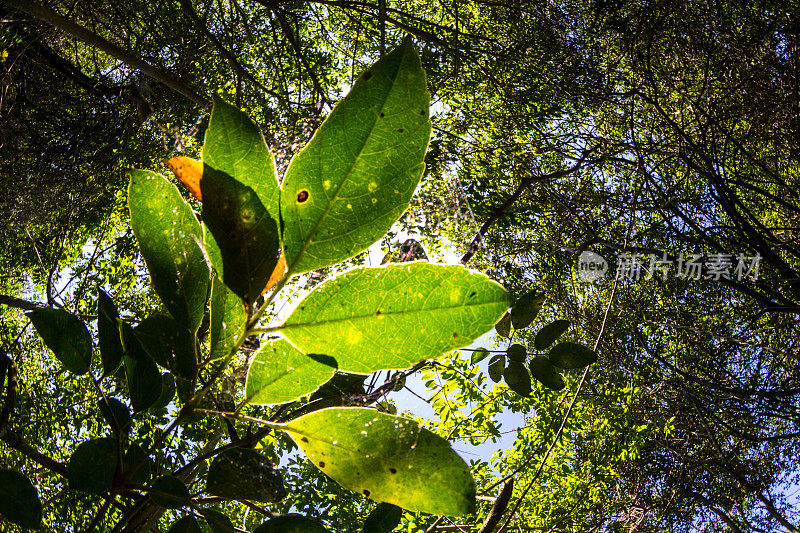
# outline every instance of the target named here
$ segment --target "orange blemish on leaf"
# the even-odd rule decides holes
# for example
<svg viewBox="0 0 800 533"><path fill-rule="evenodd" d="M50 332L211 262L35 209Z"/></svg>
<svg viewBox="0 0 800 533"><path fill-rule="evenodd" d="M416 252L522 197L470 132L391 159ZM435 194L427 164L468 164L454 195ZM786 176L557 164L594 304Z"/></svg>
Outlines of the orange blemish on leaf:
<svg viewBox="0 0 800 533"><path fill-rule="evenodd" d="M202 196L200 187L200 183L203 173L203 162L183 156L178 156L167 160L163 161L175 175L180 182L185 186L196 199L202 201Z"/></svg>
<svg viewBox="0 0 800 533"><path fill-rule="evenodd" d="M270 289L272 288L283 275L286 269L286 264L285 257L282 252L279 260L275 268L268 281L266 286L262 292L262 294L266 293Z"/></svg>

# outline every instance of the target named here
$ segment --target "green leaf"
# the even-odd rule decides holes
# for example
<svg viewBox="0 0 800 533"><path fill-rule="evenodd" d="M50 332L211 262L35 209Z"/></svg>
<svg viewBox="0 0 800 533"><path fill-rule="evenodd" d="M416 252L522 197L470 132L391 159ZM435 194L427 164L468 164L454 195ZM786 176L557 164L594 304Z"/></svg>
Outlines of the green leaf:
<svg viewBox="0 0 800 533"><path fill-rule="evenodd" d="M511 322L516 330L524 329L531 324L538 314L544 301L544 295L531 291L519 298L513 306L511 310Z"/></svg>
<svg viewBox="0 0 800 533"><path fill-rule="evenodd" d="M268 503L279 501L287 495L283 483L282 476L275 470L266 457L254 450L237 448L232 448L215 457L210 466L207 477L207 492L225 498L237 500L250 500Z"/></svg>
<svg viewBox="0 0 800 533"><path fill-rule="evenodd" d="M504 354L497 354L493 356L488 365L488 373L491 380L496 383L500 381L502 377L504 371L505 365L505 359L506 359Z"/></svg>
<svg viewBox="0 0 800 533"><path fill-rule="evenodd" d="M424 157L430 137L431 124L428 118L429 96L420 60L409 39L360 75L348 95L340 101L306 146L291 161L282 184L281 195L281 215L284 223L283 240L290 271L296 274L335 264L364 250L381 237L406 209L424 170Z"/></svg>
<svg viewBox="0 0 800 533"><path fill-rule="evenodd" d="M158 399L147 409L152 412L165 408L174 399L176 392L176 384L174 376L168 373L161 375L162 382L161 385L161 392Z"/></svg>
<svg viewBox="0 0 800 533"><path fill-rule="evenodd" d="M201 185L203 200L203 219L220 250L223 264L222 279L231 290L250 306L260 296L277 265L280 257L280 239L277 222L265 208L252 188L239 182L229 175L206 164Z"/></svg>
<svg viewBox="0 0 800 533"><path fill-rule="evenodd" d="M592 350L582 345L569 342L564 342L553 347L550 351L548 356L551 363L555 366L564 369L572 369L583 368L597 361L597 354Z"/></svg>
<svg viewBox="0 0 800 533"><path fill-rule="evenodd" d="M510 361L523 362L527 359L527 348L520 344L512 344L507 350L506 355Z"/></svg>
<svg viewBox="0 0 800 533"><path fill-rule="evenodd" d="M78 446L71 456L67 468L67 477L70 487L83 492L99 494L108 491L112 486L118 458L116 438L100 438L83 442Z"/></svg>
<svg viewBox="0 0 800 533"><path fill-rule="evenodd" d="M263 206L276 220L279 212L279 202L280 190L275 171L274 159L259 129L244 112L215 96L213 100L213 108L209 124L206 130L202 155L203 163L230 176L242 184L253 189ZM203 196L205 202L205 192Z"/></svg>
<svg viewBox="0 0 800 533"><path fill-rule="evenodd" d="M100 398L97 402L98 408L104 420L115 430L125 430L129 428L131 423L131 415L129 409L120 401L111 397L106 398Z"/></svg>
<svg viewBox="0 0 800 533"><path fill-rule="evenodd" d="M206 508L201 508L197 510L204 518L213 533L235 533L236 531L230 519L220 512L214 509Z"/></svg>
<svg viewBox="0 0 800 533"><path fill-rule="evenodd" d="M538 332L535 338L534 343L535 348L539 350L544 350L550 346L570 327L570 320L556 320L545 326Z"/></svg>
<svg viewBox="0 0 800 533"><path fill-rule="evenodd" d="M177 509L182 507L189 503L190 499L190 495L187 487L181 480L173 476L162 476L154 481L150 489L149 494L150 498L159 506L168 509Z"/></svg>
<svg viewBox="0 0 800 533"><path fill-rule="evenodd" d="M495 326L496 332L503 337L509 338L511 334L511 317L510 313L506 313Z"/></svg>
<svg viewBox="0 0 800 533"><path fill-rule="evenodd" d="M154 315L145 319L137 325L134 329L135 334L147 354L159 365L167 370L171 370L174 366L173 347L176 341L178 333L178 326L174 319L165 315Z"/></svg>
<svg viewBox="0 0 800 533"><path fill-rule="evenodd" d="M130 475L129 482L139 485L144 485L149 481L152 461L145 450L140 446L136 444L132 444L124 454L122 464L123 475Z"/></svg>
<svg viewBox="0 0 800 533"><path fill-rule="evenodd" d="M556 391L563 389L565 385L564 379L555 367L551 363L548 358L541 356L536 356L530 363L531 374L540 382L547 387Z"/></svg>
<svg viewBox="0 0 800 533"><path fill-rule="evenodd" d="M315 392L310 397L310 401L326 398L332 399L339 404L346 401L348 397L365 394L364 385L366 377L360 374L352 374L337 372L329 381L324 384Z"/></svg>
<svg viewBox="0 0 800 533"><path fill-rule="evenodd" d="M158 400L161 394L162 378L155 363L145 351L136 336L133 329L127 323L121 323L120 327L124 350L123 360L125 369L129 393L131 400L133 411L138 412L146 410Z"/></svg>
<svg viewBox="0 0 800 533"><path fill-rule="evenodd" d="M13 470L5 469L0 469L0 517L13 524L28 528L38 527L42 519L42 508L38 493L36 489L28 478L22 474Z"/></svg>
<svg viewBox="0 0 800 533"><path fill-rule="evenodd" d="M253 533L326 533L329 531L320 523L300 515L293 514L282 516L277 516L258 526Z"/></svg>
<svg viewBox="0 0 800 533"><path fill-rule="evenodd" d="M182 518L172 524L167 533L203 533L197 521L193 516L189 515Z"/></svg>
<svg viewBox="0 0 800 533"><path fill-rule="evenodd" d="M403 513L403 509L395 505L387 503L379 503L370 513L364 523L362 533L388 533L394 530L400 523Z"/></svg>
<svg viewBox="0 0 800 533"><path fill-rule="evenodd" d="M503 376L509 388L521 396L526 397L530 395L531 391L531 379L528 370L522 362L511 360L505 370Z"/></svg>
<svg viewBox="0 0 800 533"><path fill-rule="evenodd" d="M88 372L91 360L92 342L87 326L76 316L62 309L46 308L41 308L26 313L46 345L66 368L74 374L81 375Z"/></svg>
<svg viewBox="0 0 800 533"><path fill-rule="evenodd" d="M212 290L210 312L210 344L211 360L222 358L230 351L244 328L246 321L246 315L244 307L240 298L224 285L219 277L215 275L212 284Z"/></svg>
<svg viewBox="0 0 800 533"><path fill-rule="evenodd" d="M103 369L103 378L111 375L121 366L123 353L117 321L119 317L117 309L111 297L102 289L98 289L98 302L97 306L98 322L98 341Z"/></svg>
<svg viewBox="0 0 800 533"><path fill-rule="evenodd" d="M476 364L484 359L490 355L490 352L486 349L481 347L473 351L471 358L471 364Z"/></svg>
<svg viewBox="0 0 800 533"><path fill-rule="evenodd" d="M459 265L436 265L424 262L387 264L377 268L359 268L322 283L299 304L279 330L303 352L327 354L337 360L340 370L357 373L368 373L376 370L408 368L422 359L436 357L445 352L468 345L491 328L508 306L509 298L505 289L481 273L473 272Z"/></svg>
<svg viewBox="0 0 800 533"><path fill-rule="evenodd" d="M149 271L153 287L174 319L189 331L196 332L203 318L210 279L210 271L202 249L203 236L201 227L195 215L175 186L162 176L148 171L135 170L131 172L129 191L129 205L131 216L131 226L140 245L141 252Z"/></svg>
<svg viewBox="0 0 800 533"><path fill-rule="evenodd" d="M312 412L283 425L284 429L317 467L344 487L363 494L371 499L395 504L406 509L434 514L461 515L472 512L475 507L475 485L467 465L450 447L445 439L421 427L413 421L364 408L345 408L335 407Z"/></svg>
<svg viewBox="0 0 800 533"><path fill-rule="evenodd" d="M336 370L336 361L328 356L312 354L307 355L301 352L285 340L281 339L266 344L258 351L249 368L245 387L247 400L252 404L263 405L271 405L291 402L315 391L323 384L332 378Z"/></svg>

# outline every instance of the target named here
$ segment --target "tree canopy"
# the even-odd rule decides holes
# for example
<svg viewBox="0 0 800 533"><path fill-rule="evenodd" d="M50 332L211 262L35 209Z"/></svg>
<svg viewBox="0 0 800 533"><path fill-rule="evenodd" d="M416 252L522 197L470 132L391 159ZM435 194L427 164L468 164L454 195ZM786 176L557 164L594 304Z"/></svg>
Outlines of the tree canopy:
<svg viewBox="0 0 800 533"><path fill-rule="evenodd" d="M0 22L0 268L0 530L78 531L420 532L451 531L799 531L800 333L800 20L780 2L639 1L387 0L92 2L1 0Z"/></svg>

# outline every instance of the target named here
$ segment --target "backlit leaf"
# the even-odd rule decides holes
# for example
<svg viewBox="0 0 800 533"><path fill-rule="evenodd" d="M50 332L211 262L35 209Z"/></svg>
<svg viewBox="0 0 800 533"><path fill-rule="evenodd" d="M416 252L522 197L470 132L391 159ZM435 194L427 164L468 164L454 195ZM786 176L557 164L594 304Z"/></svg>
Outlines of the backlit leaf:
<svg viewBox="0 0 800 533"><path fill-rule="evenodd" d="M237 500L250 500L268 503L281 500L286 494L282 477L273 467L265 456L254 450L238 448L233 448L222 453L214 458L209 468L207 479L207 492L225 498Z"/></svg>
<svg viewBox="0 0 800 533"><path fill-rule="evenodd" d="M520 344L512 344L507 350L506 354L509 360L519 362L524 362L527 357L527 351L526 347Z"/></svg>
<svg viewBox="0 0 800 533"><path fill-rule="evenodd" d="M67 477L70 487L83 492L99 494L109 490L112 485L117 463L117 443L115 438L101 438L82 442L71 455L67 468Z"/></svg>
<svg viewBox="0 0 800 533"><path fill-rule="evenodd" d="M512 360L508 364L503 375L505 381L509 388L518 394L525 397L529 396L531 392L531 379L528 370L522 362Z"/></svg>
<svg viewBox="0 0 800 533"><path fill-rule="evenodd" d="M57 359L70 371L75 374L81 375L88 372L91 359L92 341L87 326L76 316L62 309L48 308L41 308L26 313L49 349L53 352Z"/></svg>
<svg viewBox="0 0 800 533"><path fill-rule="evenodd" d="M131 425L131 415L129 409L120 401L111 397L106 398L100 398L97 403L100 412L104 420L113 428L117 430L125 430Z"/></svg>
<svg viewBox="0 0 800 533"><path fill-rule="evenodd" d="M482 347L477 349L472 352L471 359L471 364L476 364L484 359L490 355L489 351Z"/></svg>
<svg viewBox="0 0 800 533"><path fill-rule="evenodd" d="M360 75L347 96L341 100L305 147L291 161L282 184L281 195L281 215L284 221L283 240L290 270L295 273L318 269L344 260L369 247L403 214L424 170L424 157L432 128L428 118L429 96L420 60L409 39Z"/></svg>
<svg viewBox="0 0 800 533"><path fill-rule="evenodd" d="M570 322L569 320L556 320L545 326L537 333L534 342L535 347L540 350L544 350L550 346L569 328Z"/></svg>
<svg viewBox="0 0 800 533"><path fill-rule="evenodd" d="M392 504L382 502L377 505L370 513L364 523L362 533L388 533L394 530L399 524L401 520L403 512L402 508Z"/></svg>
<svg viewBox="0 0 800 533"><path fill-rule="evenodd" d="M200 186L200 181L203 175L203 162L183 156L177 156L165 161L164 162L175 175L178 180L184 185L197 200L202 200L202 196Z"/></svg>
<svg viewBox="0 0 800 533"><path fill-rule="evenodd" d="M547 387L556 391L563 389L565 385L564 379L555 367L551 363L548 358L541 356L536 356L530 363L531 374L540 382Z"/></svg>
<svg viewBox="0 0 800 533"><path fill-rule="evenodd" d="M140 245L141 252L149 271L153 286L169 312L178 323L191 332L196 332L203 318L210 279L209 268L201 248L203 236L201 227L193 211L181 196L176 187L165 178L152 172L136 170L131 172L131 180L129 188L129 204L133 231Z"/></svg>
<svg viewBox="0 0 800 533"><path fill-rule="evenodd" d="M332 377L336 369L336 360L326 356L313 354L305 355L285 340L281 339L262 346L251 363L247 376L246 387L246 397L251 404L268 405L285 403L296 400L315 391Z"/></svg>
<svg viewBox="0 0 800 533"><path fill-rule="evenodd" d="M582 345L569 342L564 342L553 347L550 351L548 356L551 363L558 368L567 369L572 369L583 368L597 361L597 354L592 350Z"/></svg>
<svg viewBox="0 0 800 533"><path fill-rule="evenodd" d="M544 301L544 295L531 291L519 298L512 307L510 316L512 324L516 330L524 329L531 324L538 314Z"/></svg>
<svg viewBox="0 0 800 533"><path fill-rule="evenodd" d="M102 289L98 289L98 302L97 306L98 322L97 326L98 330L98 342L101 358L103 370L103 378L111 375L119 368L122 362L122 348L117 320L119 317L117 309L111 297Z"/></svg>
<svg viewBox="0 0 800 533"><path fill-rule="evenodd" d="M511 317L510 313L506 313L495 326L497 333L503 337L509 338L511 334Z"/></svg>
<svg viewBox="0 0 800 533"><path fill-rule="evenodd" d="M159 506L168 509L178 509L189 503L190 495L187 487L181 480L173 476L162 476L154 481L150 489L149 494L150 498Z"/></svg>
<svg viewBox="0 0 800 533"><path fill-rule="evenodd" d="M143 448L136 444L132 444L124 454L122 464L122 470L124 475L129 475L129 482L139 485L144 485L149 481L152 461Z"/></svg>
<svg viewBox="0 0 800 533"><path fill-rule="evenodd" d="M212 234L222 256L222 280L233 292L249 304L253 303L263 291L279 263L280 253L280 240L277 222L260 201L254 189L238 181L229 175L206 164L201 187L203 194L203 220Z"/></svg>
<svg viewBox="0 0 800 533"><path fill-rule="evenodd" d="M493 356L488 365L488 373L490 378L493 382L498 383L502 378L505 367L505 361L506 359L504 354L498 354Z"/></svg>
<svg viewBox="0 0 800 533"><path fill-rule="evenodd" d="M212 286L210 313L210 351L212 360L224 357L234 346L246 323L246 315L242 300L227 287L218 276L214 275Z"/></svg>
<svg viewBox="0 0 800 533"><path fill-rule="evenodd" d="M0 517L13 524L29 528L38 527L42 519L42 507L37 490L26 476L16 471L7 469L0 469Z"/></svg>
<svg viewBox="0 0 800 533"><path fill-rule="evenodd" d="M419 426L416 422L364 408L341 408L337 407L311 412L282 426L318 468L345 487L375 500L391 503L413 511L449 515L464 515L475 509L475 485L467 465L452 449L445 439Z"/></svg>
<svg viewBox="0 0 800 533"><path fill-rule="evenodd" d="M445 352L468 345L491 328L509 305L509 296L502 287L481 273L473 272L459 265L436 265L423 262L389 264L378 268L359 268L322 283L299 304L280 329L285 336L303 352L327 354L337 360L340 370L364 374L381 369L397 369L408 368L422 359L436 357Z"/></svg>
<svg viewBox="0 0 800 533"><path fill-rule="evenodd" d="M182 518L172 524L167 533L203 533L197 521L193 516L189 515Z"/></svg>
<svg viewBox="0 0 800 533"><path fill-rule="evenodd" d="M123 359L133 411L137 412L145 410L154 404L160 398L162 383L162 378L155 363L142 347L132 328L127 323L121 323L121 328L124 351Z"/></svg>
<svg viewBox="0 0 800 533"><path fill-rule="evenodd" d="M212 533L237 533L230 519L225 515L215 509L205 508L200 508L198 510L205 520L211 530Z"/></svg>
<svg viewBox="0 0 800 533"><path fill-rule="evenodd" d="M275 171L274 159L260 131L247 114L217 97L214 97L212 114L206 131L202 155L203 163L226 174L245 186L250 187L256 194L264 208L277 220L279 209L279 186Z"/></svg>

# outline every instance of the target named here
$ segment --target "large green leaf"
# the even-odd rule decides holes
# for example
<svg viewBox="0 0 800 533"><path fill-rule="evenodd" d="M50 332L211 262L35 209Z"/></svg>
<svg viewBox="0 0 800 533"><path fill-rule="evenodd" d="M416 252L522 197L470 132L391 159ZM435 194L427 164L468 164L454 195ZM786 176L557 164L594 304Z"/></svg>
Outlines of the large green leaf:
<svg viewBox="0 0 800 533"><path fill-rule="evenodd" d="M336 361L329 357L312 354L308 355L301 352L285 340L281 339L264 345L258 352L252 362L248 371L246 385L246 397L250 403L262 405L280 404L296 400L315 391L323 384L331 379L336 370Z"/></svg>
<svg viewBox="0 0 800 533"><path fill-rule="evenodd" d="M206 508L200 508L198 510L205 520L209 527L212 533L236 533L236 530L228 517L222 513L214 509Z"/></svg>
<svg viewBox="0 0 800 533"><path fill-rule="evenodd" d="M197 342L196 335L181 326L171 317L162 315L155 315L145 319L134 328L135 335L148 355L157 363L179 377L190 380L194 379L197 371L197 355L200 351Z"/></svg>
<svg viewBox="0 0 800 533"><path fill-rule="evenodd" d="M103 493L111 488L116 470L118 455L117 441L113 438L101 438L82 442L71 455L67 468L67 477L70 487L77 490L90 493Z"/></svg>
<svg viewBox="0 0 800 533"><path fill-rule="evenodd" d="M338 104L302 151L295 156L288 167L281 191L281 215L284 221L283 236L288 266L295 273L318 269L344 260L367 248L380 237L404 212L424 170L423 161L432 127L428 118L429 96L420 60L409 39L359 76L348 95Z"/></svg>
<svg viewBox="0 0 800 533"><path fill-rule="evenodd" d="M402 508L392 504L382 502L377 505L370 513L364 523L362 533L388 533L394 530L400 523L403 513Z"/></svg>
<svg viewBox="0 0 800 533"><path fill-rule="evenodd" d="M102 289L98 289L98 302L97 306L98 322L98 341L103 369L103 378L111 375L118 369L122 362L122 348L117 320L119 317L117 309L111 297Z"/></svg>
<svg viewBox="0 0 800 533"><path fill-rule="evenodd" d="M291 515L277 516L258 526L253 533L327 533L328 529L318 522L297 514L289 514Z"/></svg>
<svg viewBox="0 0 800 533"><path fill-rule="evenodd" d="M237 296L215 275L213 279L210 312L210 351L212 360L224 357L234 346L246 323L246 314L241 299Z"/></svg>
<svg viewBox="0 0 800 533"><path fill-rule="evenodd" d="M246 113L214 96L212 114L205 135L202 157L205 164L227 174L244 185L252 188L265 209L277 220L279 209L279 198L280 192L275 170L274 158L268 148L260 131Z"/></svg>
<svg viewBox="0 0 800 533"><path fill-rule="evenodd" d="M122 469L123 475L129 476L129 482L139 485L144 485L149 481L152 461L145 450L140 446L136 444L132 444L124 454L122 462Z"/></svg>
<svg viewBox="0 0 800 533"><path fill-rule="evenodd" d="M142 255L147 265L154 288L175 320L189 331L196 332L203 318L210 279L210 269L205 259L202 247L203 237L201 226L192 210L184 200L175 186L162 176L151 172L137 170L131 172L131 180L129 188L129 204L132 228L139 243Z"/></svg>
<svg viewBox="0 0 800 533"><path fill-rule="evenodd" d="M392 503L410 510L445 515L461 515L473 512L475 505L475 485L468 466L451 448L445 439L419 426L416 422L365 408L342 408L336 407L313 412L291 421L283 426L290 436L320 470L348 489L361 493L374 500Z"/></svg>
<svg viewBox="0 0 800 533"><path fill-rule="evenodd" d="M98 408L104 420L116 431L123 431L128 429L131 424L131 415L129 409L121 402L115 398L110 397L100 398L97 403Z"/></svg>
<svg viewBox="0 0 800 533"><path fill-rule="evenodd" d="M196 519L192 515L188 515L173 523L169 528L167 533L203 533Z"/></svg>
<svg viewBox="0 0 800 533"><path fill-rule="evenodd" d="M597 354L589 348L576 343L566 342L558 344L551 349L548 355L550 362L555 366L564 369L572 369L583 368L597 361Z"/></svg>
<svg viewBox="0 0 800 533"><path fill-rule="evenodd" d="M550 346L569 328L570 322L569 320L556 320L545 326L537 333L534 342L534 346L539 350L544 350Z"/></svg>
<svg viewBox="0 0 800 533"><path fill-rule="evenodd" d="M264 207L253 188L238 181L226 173L205 164L201 186L203 198L203 219L219 248L222 258L222 280L233 292L250 305L260 296L277 265L280 257L280 236L276 220Z"/></svg>
<svg viewBox="0 0 800 533"><path fill-rule="evenodd" d="M505 369L503 375L505 381L509 388L521 396L526 397L530 395L532 389L530 376L528 370L522 362L511 360Z"/></svg>
<svg viewBox="0 0 800 533"><path fill-rule="evenodd" d="M540 382L547 387L556 391L563 389L565 386L565 382L562 376L547 358L542 356L536 356L530 363L531 374Z"/></svg>
<svg viewBox="0 0 800 533"><path fill-rule="evenodd" d="M81 375L88 372L91 360L92 342L87 326L76 316L62 309L46 308L41 308L26 313L47 346L67 369L75 374Z"/></svg>
<svg viewBox="0 0 800 533"><path fill-rule="evenodd" d="M406 368L423 359L441 356L444 352L468 345L492 327L509 306L509 296L502 287L482 274L470 271L459 265L436 265L423 262L389 264L378 268L361 268L352 270L320 285L301 302L280 329L289 340L303 352L327 354L337 360L340 369L347 372L368 373L376 370Z"/></svg>
<svg viewBox="0 0 800 533"><path fill-rule="evenodd" d="M190 499L190 495L187 487L181 480L174 476L162 476L154 481L149 491L149 495L153 502L162 507L168 509L177 509L182 507L189 503Z"/></svg>
<svg viewBox="0 0 800 533"><path fill-rule="evenodd" d="M207 492L225 498L239 500L250 500L268 503L278 501L287 495L281 475L275 470L266 457L254 450L249 449L233 448L222 453L214 458L209 468L207 479Z"/></svg>
<svg viewBox="0 0 800 533"><path fill-rule="evenodd" d="M158 400L161 394L162 378L155 363L145 351L136 336L133 329L127 323L122 323L120 326L124 350L124 355L123 359L130 398L134 412L146 410Z"/></svg>
<svg viewBox="0 0 800 533"><path fill-rule="evenodd" d="M531 324L538 314L544 301L544 295L534 291L530 291L522 296L515 302L510 314L511 321L515 330L523 329Z"/></svg>
<svg viewBox="0 0 800 533"><path fill-rule="evenodd" d="M42 517L42 506L36 489L28 478L22 474L13 470L0 469L0 517L13 524L29 528L35 528L40 524Z"/></svg>

